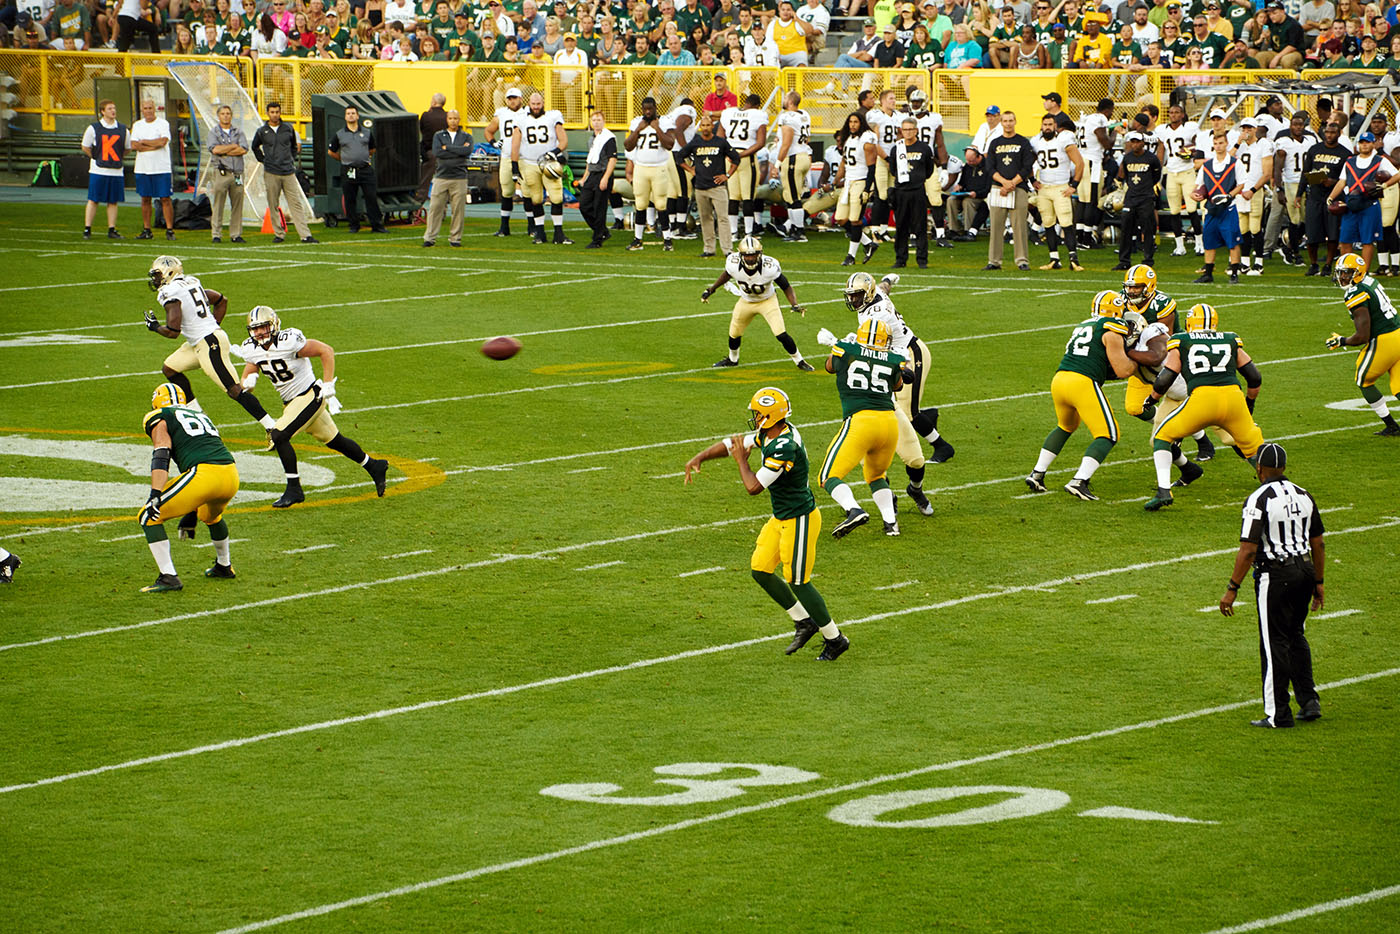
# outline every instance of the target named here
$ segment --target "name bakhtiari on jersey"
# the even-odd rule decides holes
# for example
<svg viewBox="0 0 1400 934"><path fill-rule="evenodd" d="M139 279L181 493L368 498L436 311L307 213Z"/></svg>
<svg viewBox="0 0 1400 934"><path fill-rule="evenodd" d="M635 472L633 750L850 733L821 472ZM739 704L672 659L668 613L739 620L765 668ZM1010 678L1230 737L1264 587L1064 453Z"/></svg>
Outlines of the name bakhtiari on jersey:
<svg viewBox="0 0 1400 934"><path fill-rule="evenodd" d="M1168 350L1177 350L1180 356L1181 374L1186 380L1188 390L1192 391L1203 386L1239 386L1237 374L1237 357L1243 343L1234 332L1206 331L1190 331L1176 333L1169 339Z"/></svg>
<svg viewBox="0 0 1400 934"><path fill-rule="evenodd" d="M864 181L869 173L870 168L866 161L865 147L867 143L876 143L876 138L873 132L868 131L857 136L853 134L841 148L843 164L845 170L844 181L848 183L860 181Z"/></svg>
<svg viewBox="0 0 1400 934"><path fill-rule="evenodd" d="M231 464L235 462L222 440L217 429L206 414L185 406L169 406L147 412L143 419L143 430L147 435L151 435L157 422L165 422L171 441L171 456L181 471L187 471L199 464Z"/></svg>
<svg viewBox="0 0 1400 934"><path fill-rule="evenodd" d="M162 308L171 301L179 301L181 310L181 336L192 346L220 328L212 313L207 296L197 278L187 275L175 276L160 288L157 299Z"/></svg>
<svg viewBox="0 0 1400 934"><path fill-rule="evenodd" d="M775 298L776 294L774 284L782 275L782 269L777 259L767 255L762 256L759 268L756 272L750 272L743 267L739 252L730 252L725 261L725 271L729 276L731 281L726 284L727 289L744 301L756 303Z"/></svg>
<svg viewBox="0 0 1400 934"><path fill-rule="evenodd" d="M1378 335L1400 329L1400 318L1382 286L1372 276L1366 275L1359 281L1351 284L1344 293L1344 302L1349 312L1355 315L1359 308L1370 314L1370 336L1373 341Z"/></svg>
<svg viewBox="0 0 1400 934"><path fill-rule="evenodd" d="M556 127L564 122L562 115L558 110L547 110L537 117L524 110L515 123L522 134L520 156L522 160L536 161L557 145Z"/></svg>
<svg viewBox="0 0 1400 934"><path fill-rule="evenodd" d="M300 330L293 328L279 329L270 347L265 348L255 342L251 337L243 342L239 352L246 362L255 365L264 376L271 381L284 402L289 402L304 393L315 384L316 378L310 358L297 356L308 341Z"/></svg>
<svg viewBox="0 0 1400 934"><path fill-rule="evenodd" d="M803 154L811 154L812 150L810 145L811 129L811 117L805 110L784 110L778 118L777 124L778 128L789 127L793 132L793 139L788 148L788 155Z"/></svg>
<svg viewBox="0 0 1400 934"><path fill-rule="evenodd" d="M1173 173L1195 170L1192 154L1196 147L1196 140L1200 131L1199 125L1193 121L1185 121L1179 126L1174 128L1169 125L1160 125L1156 131L1165 148L1167 155L1166 172Z"/></svg>
<svg viewBox="0 0 1400 934"><path fill-rule="evenodd" d="M1068 147L1076 144L1075 134L1068 130L1060 130L1051 140L1046 140L1041 133L1031 139L1031 144L1036 154L1037 177L1041 184L1067 184L1073 179L1074 167L1068 155Z"/></svg>
<svg viewBox="0 0 1400 934"><path fill-rule="evenodd" d="M903 318L888 295L880 293L874 301L863 307L858 313L858 326L871 318L876 318L884 323L890 335L890 350L908 357L907 348L917 338Z"/></svg>
<svg viewBox="0 0 1400 934"><path fill-rule="evenodd" d="M663 146L656 126L649 125L638 133L634 148L627 153L627 159L639 165L662 165L670 160L669 150ZM674 127L667 118L663 117L658 121L663 132L670 132ZM643 117L637 116L631 123L629 132L636 131L643 121Z"/></svg>
<svg viewBox="0 0 1400 934"><path fill-rule="evenodd" d="M753 146L757 140L758 128L767 124L767 115L765 111L755 108L747 108L729 107L722 112L720 122L725 137L736 150L740 152Z"/></svg>
<svg viewBox="0 0 1400 934"><path fill-rule="evenodd" d="M905 362L905 356L891 351L878 351L865 347L854 341L839 341L831 347L843 417L850 418L860 411L893 411L895 407L893 395L900 370Z"/></svg>

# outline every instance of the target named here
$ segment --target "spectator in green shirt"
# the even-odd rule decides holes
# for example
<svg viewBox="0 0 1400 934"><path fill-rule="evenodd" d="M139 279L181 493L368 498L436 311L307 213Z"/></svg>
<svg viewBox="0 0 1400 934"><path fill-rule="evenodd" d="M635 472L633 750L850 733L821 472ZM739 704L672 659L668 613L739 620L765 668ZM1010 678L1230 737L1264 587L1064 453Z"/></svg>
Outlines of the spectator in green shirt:
<svg viewBox="0 0 1400 934"><path fill-rule="evenodd" d="M595 19L593 14L585 10L578 16L577 47L585 53L591 62L595 61L596 57L595 51L599 37L595 29Z"/></svg>
<svg viewBox="0 0 1400 934"><path fill-rule="evenodd" d="M503 49L499 47L494 33L488 32L481 36L481 45L471 61L486 63L498 63L504 61Z"/></svg>
<svg viewBox="0 0 1400 934"><path fill-rule="evenodd" d="M927 70L938 67L942 61L942 46L937 40L930 37L928 26L921 22L914 27L913 36L907 49L903 67Z"/></svg>
<svg viewBox="0 0 1400 934"><path fill-rule="evenodd" d="M696 25L707 25L711 17L708 11L700 6L697 0L686 0L685 5L678 9L675 14L675 20L682 35L691 35Z"/></svg>
<svg viewBox="0 0 1400 934"><path fill-rule="evenodd" d="M439 39L443 49L449 52L458 60L467 61L475 60L476 51L480 47L481 39L470 27L469 13L464 9L459 9L453 16L454 25L452 31Z"/></svg>
<svg viewBox="0 0 1400 934"><path fill-rule="evenodd" d="M1055 23L1051 31L1051 41L1043 44L1049 56L1051 69L1061 69L1067 67L1072 60L1072 48L1067 36L1067 26L1062 23Z"/></svg>
<svg viewBox="0 0 1400 934"><path fill-rule="evenodd" d="M649 41L645 35L637 35L634 41L633 53L625 57L621 64L626 65L656 65L658 60L656 55L649 51Z"/></svg>
<svg viewBox="0 0 1400 934"><path fill-rule="evenodd" d="M1246 40L1237 38L1231 45L1220 67L1244 69L1256 69L1260 67L1257 59L1252 56Z"/></svg>
<svg viewBox="0 0 1400 934"><path fill-rule="evenodd" d="M1350 61L1349 67L1360 69L1379 69L1384 67L1384 58L1381 54L1375 37L1371 35L1363 35L1361 39L1361 53Z"/></svg>

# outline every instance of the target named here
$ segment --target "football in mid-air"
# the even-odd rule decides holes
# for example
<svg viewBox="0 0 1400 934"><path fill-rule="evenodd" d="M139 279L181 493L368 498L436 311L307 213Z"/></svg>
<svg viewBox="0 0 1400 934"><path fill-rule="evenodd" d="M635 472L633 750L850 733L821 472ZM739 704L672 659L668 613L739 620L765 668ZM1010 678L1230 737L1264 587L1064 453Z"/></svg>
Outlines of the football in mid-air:
<svg viewBox="0 0 1400 934"><path fill-rule="evenodd" d="M498 337L487 341L481 346L481 352L489 358L496 360L504 360L514 356L522 349L521 341L512 337Z"/></svg>

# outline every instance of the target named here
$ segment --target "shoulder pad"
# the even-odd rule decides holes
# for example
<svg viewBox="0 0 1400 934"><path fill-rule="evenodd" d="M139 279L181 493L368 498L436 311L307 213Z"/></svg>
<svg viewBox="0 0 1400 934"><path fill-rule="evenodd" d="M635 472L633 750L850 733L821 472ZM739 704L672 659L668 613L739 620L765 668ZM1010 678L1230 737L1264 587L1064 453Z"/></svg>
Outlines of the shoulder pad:
<svg viewBox="0 0 1400 934"><path fill-rule="evenodd" d="M766 271L770 271L776 274L781 272L781 268L777 259L766 254L762 257L762 268Z"/></svg>
<svg viewBox="0 0 1400 934"><path fill-rule="evenodd" d="M848 344L845 342L838 342L832 346L830 352L833 357L843 357L847 351Z"/></svg>
<svg viewBox="0 0 1400 934"><path fill-rule="evenodd" d="M1100 319L1104 330L1111 331L1123 335L1129 334L1129 329L1125 324L1117 319L1111 318Z"/></svg>
<svg viewBox="0 0 1400 934"><path fill-rule="evenodd" d="M724 267L726 272L733 276L740 268L740 261L737 251L732 251L726 257Z"/></svg>
<svg viewBox="0 0 1400 934"><path fill-rule="evenodd" d="M144 433L149 436L153 430L154 423L161 419L162 410L151 409L143 418L142 425Z"/></svg>

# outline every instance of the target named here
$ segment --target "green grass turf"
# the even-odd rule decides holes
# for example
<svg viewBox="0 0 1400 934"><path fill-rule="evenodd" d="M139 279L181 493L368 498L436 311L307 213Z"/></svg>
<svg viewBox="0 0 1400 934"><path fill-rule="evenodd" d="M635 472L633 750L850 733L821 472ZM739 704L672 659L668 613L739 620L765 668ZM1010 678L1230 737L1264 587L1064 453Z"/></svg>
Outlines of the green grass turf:
<svg viewBox="0 0 1400 934"><path fill-rule="evenodd" d="M1147 426L1122 414L1122 383L1109 386L1123 438L1093 483L1103 501L1084 504L1060 492L1089 439L1077 433L1056 465L1054 494L1017 499L1052 419L1048 381L1094 290L1119 282L1107 252L1086 253L1087 273L982 274L985 244L936 252L929 272L909 271L894 299L934 353L928 395L958 456L927 475L937 514L925 520L904 501L899 540L869 528L819 544L815 582L854 646L835 666L780 654L790 622L749 579L745 562L768 501L745 496L731 463L708 463L691 488L676 476L691 453L742 427L747 396L770 382L788 390L814 461L834 434L840 412L829 376L797 373L759 321L746 335L741 368L717 372L731 301L697 301L719 268L688 241L671 254L533 246L489 237L494 221L471 219L464 250L423 250L409 228L381 237L317 230L323 246L210 246L204 234L182 233L173 250L204 283L231 296L230 337L257 302L337 349L342 431L395 462L391 496L377 501L362 470L301 437L303 466L324 469L304 506L272 512L276 469L246 482L230 513L236 582L203 579L212 551L175 542L182 594L139 595L156 572L132 517L145 498L143 478L108 464L24 455L14 438L147 444L138 427L163 357L178 346L144 331L145 269L166 243L80 241L74 217L40 206L6 206L0 216L0 492L28 477L128 484L123 507L61 511L41 493L0 517L0 541L26 563L0 597L0 863L7 880L0 930L219 931L478 870L473 877L285 923L285 930L690 930L1207 931L1400 884L1395 679L1396 443L1372 437L1374 415L1326 405L1356 399L1351 354L1324 354L1322 339L1348 322L1333 284L1278 265L1238 286L1190 287L1195 258L1162 260L1161 285L1182 303L1211 300L1263 368L1258 418L1267 438L1288 438L1293 475L1328 509L1328 611L1356 611L1310 625L1319 682L1380 675L1323 691L1324 720L1292 731L1259 732L1257 630L1248 586L1234 620L1203 612L1223 591L1252 472L1226 449L1165 513L1142 512L1154 485ZM835 806L871 795L957 786L1034 787L1069 795L1062 808L1005 821L933 828L852 827L827 816ZM674 794L653 768L683 762L764 763L817 773L812 780L684 806L618 805L541 796L551 784L612 783L623 797ZM810 312L788 324L805 353L819 364L818 327L845 333L843 241L829 234L801 247L770 243ZM1308 917L1287 930L1369 932L1400 927L1400 897ZM191 379L232 448L260 456L261 430L196 372ZM888 812L885 821L924 819L1012 798L997 792ZM1102 806L1161 812L1214 825L1079 816ZM499 364L476 352L484 338L521 334L524 353ZM52 332L104 340L21 346L14 340ZM838 511L818 492L829 529Z"/></svg>

